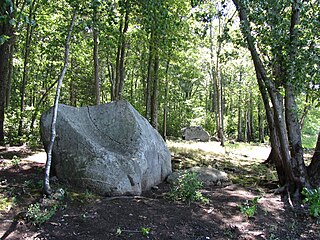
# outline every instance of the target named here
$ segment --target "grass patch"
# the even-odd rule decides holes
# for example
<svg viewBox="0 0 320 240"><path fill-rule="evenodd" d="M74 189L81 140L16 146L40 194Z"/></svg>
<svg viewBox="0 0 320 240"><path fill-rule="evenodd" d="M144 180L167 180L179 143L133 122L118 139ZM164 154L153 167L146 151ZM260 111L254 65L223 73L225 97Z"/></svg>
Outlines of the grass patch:
<svg viewBox="0 0 320 240"><path fill-rule="evenodd" d="M206 143L181 141L177 142L169 141L168 144L173 157L173 168L177 170L190 168L196 166L209 166L228 173L229 179L234 183L246 187L260 186L269 185L273 187L277 187L277 175L274 168L267 166L261 163L268 157L269 152L269 148L264 144L233 143L235 144L227 143L226 147L221 147L219 143L213 142Z"/></svg>

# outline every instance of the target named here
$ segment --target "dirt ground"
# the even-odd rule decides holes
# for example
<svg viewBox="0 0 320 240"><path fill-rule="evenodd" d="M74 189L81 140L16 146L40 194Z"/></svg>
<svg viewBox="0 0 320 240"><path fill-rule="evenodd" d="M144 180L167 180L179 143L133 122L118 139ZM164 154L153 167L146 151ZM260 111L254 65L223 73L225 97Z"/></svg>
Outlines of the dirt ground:
<svg viewBox="0 0 320 240"><path fill-rule="evenodd" d="M8 239L75 239L79 240L98 239L122 239L193 240L220 239L280 239L320 239L320 222L309 217L307 210L303 207L299 210L293 210L289 204L285 204L278 195L274 195L268 184L251 187L232 184L222 187L210 186L203 189L202 194L210 200L209 204L194 203L186 204L169 200L167 196L170 186L164 183L140 196L108 197L99 197L88 192L83 193L68 189L66 186L62 186L66 192L65 196L52 218L40 226L33 225L26 217L29 205L41 201L41 179L43 175L44 162L36 160L38 156L43 156L43 152L36 152L24 147L0 149L0 207L0 234L1 240ZM255 197L260 197L256 213L252 218L248 218L240 212L239 205ZM55 183L55 187L61 187L59 183ZM237 170L236 166L231 170Z"/></svg>

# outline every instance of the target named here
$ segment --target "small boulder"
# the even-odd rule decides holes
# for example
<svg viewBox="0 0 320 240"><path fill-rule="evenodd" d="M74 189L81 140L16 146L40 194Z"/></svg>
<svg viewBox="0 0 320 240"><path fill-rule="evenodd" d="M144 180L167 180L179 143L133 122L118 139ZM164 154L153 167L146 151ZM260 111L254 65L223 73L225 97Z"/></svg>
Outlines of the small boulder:
<svg viewBox="0 0 320 240"><path fill-rule="evenodd" d="M140 195L142 191L150 189L151 187L160 183L171 173L171 158L170 153L165 143L159 133L126 101L116 101L112 103L95 106L77 108L60 104L58 110L58 114L56 126L56 137L53 149L52 169L59 179L68 182L69 184L90 190L99 194L112 196L119 195ZM41 116L41 135L46 151L48 147L50 136L50 130L53 108Z"/></svg>
<svg viewBox="0 0 320 240"><path fill-rule="evenodd" d="M218 170L214 168L208 167L193 167L191 168L186 170L182 170L174 172L168 176L166 181L169 183L173 183L177 181L180 176L189 172L194 172L198 174L198 178L204 185L205 186L218 186L225 185L230 183L227 173Z"/></svg>
<svg viewBox="0 0 320 240"><path fill-rule="evenodd" d="M186 127L182 129L181 128L182 134L183 139L188 140L199 140L203 142L208 142L210 138L210 136L208 132L204 130L201 126L189 126L191 127Z"/></svg>

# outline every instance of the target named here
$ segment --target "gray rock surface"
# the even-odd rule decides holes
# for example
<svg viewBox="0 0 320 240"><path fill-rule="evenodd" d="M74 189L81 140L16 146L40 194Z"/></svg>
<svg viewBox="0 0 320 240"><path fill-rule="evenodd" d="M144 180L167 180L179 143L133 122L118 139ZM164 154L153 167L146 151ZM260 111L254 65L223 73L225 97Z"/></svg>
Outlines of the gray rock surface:
<svg viewBox="0 0 320 240"><path fill-rule="evenodd" d="M218 186L228 184L230 183L227 173L218 170L214 168L208 167L194 167L186 170L176 171L169 175L166 181L170 183L173 183L178 180L179 177L188 172L194 172L198 174L198 179L206 186Z"/></svg>
<svg viewBox="0 0 320 240"><path fill-rule="evenodd" d="M66 181L72 185L88 189L99 194L112 196L121 195L139 195L143 191L151 188L151 187L160 183L171 173L171 160L170 153L164 141L157 131L126 101L117 101L112 103L96 106L77 108L60 104L59 107L56 128L56 137L53 152L53 156L52 169L59 179ZM41 134L45 149L47 149L50 137L50 128L53 109L51 108L48 112L44 113L41 118Z"/></svg>
<svg viewBox="0 0 320 240"><path fill-rule="evenodd" d="M204 130L201 126L189 126L191 127L186 127L182 129L181 128L182 134L183 139L188 140L199 140L205 142L209 141L210 137L209 133Z"/></svg>

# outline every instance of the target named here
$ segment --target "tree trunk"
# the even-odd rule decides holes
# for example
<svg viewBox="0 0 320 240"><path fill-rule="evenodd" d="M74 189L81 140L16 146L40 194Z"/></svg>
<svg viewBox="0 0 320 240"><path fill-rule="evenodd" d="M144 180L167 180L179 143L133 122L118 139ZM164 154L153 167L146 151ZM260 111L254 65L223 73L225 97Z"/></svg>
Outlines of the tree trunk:
<svg viewBox="0 0 320 240"><path fill-rule="evenodd" d="M60 91L63 79L67 70L68 65L69 49L69 44L71 36L71 33L76 19L77 11L75 10L73 14L73 17L69 28L67 37L66 39L65 48L64 65L59 77L56 92L54 104L54 109L52 118L51 129L51 135L50 140L47 151L47 159L45 168L44 183L44 193L48 196L52 195L51 194L50 179L50 173L52 158L52 152L54 144L55 139L56 131L55 127L56 123L58 108L60 93Z"/></svg>
<svg viewBox="0 0 320 240"><path fill-rule="evenodd" d="M5 113L6 101L6 97L8 86L8 82L9 72L11 67L9 63L12 57L13 51L9 51L13 45L14 30L11 25L9 20L13 18L12 14L11 16L6 14L10 12L10 5L5 8L0 7L0 15L8 17L4 20L0 21L0 36L6 36L9 38L4 43L0 45L0 102L0 145L4 145L4 125ZM6 3L1 3L4 4Z"/></svg>
<svg viewBox="0 0 320 240"><path fill-rule="evenodd" d="M98 38L99 34L97 25L98 21L97 15L97 11L96 6L93 13L93 25L94 23L93 32L93 38L94 46L93 51L94 69L94 77L95 89L94 93L95 99L95 104L98 105L100 104L100 87L99 68L98 47Z"/></svg>
<svg viewBox="0 0 320 240"><path fill-rule="evenodd" d="M108 63L108 71L110 85L110 89L111 101L113 101L115 97L115 78L114 67L112 63ZM107 61L108 62L108 58Z"/></svg>
<svg viewBox="0 0 320 240"><path fill-rule="evenodd" d="M151 99L152 81L152 73L153 55L153 50L152 43L153 39L153 35L152 32L150 37L149 44L149 55L148 59L147 76L146 83L145 102L146 106L145 104L146 109L145 116L146 119L149 120L151 119Z"/></svg>
<svg viewBox="0 0 320 240"><path fill-rule="evenodd" d="M9 57L10 55L9 64L9 71L7 80L6 97L6 101L5 106L8 107L10 106L11 93L11 89L13 73L13 59L15 48L15 36L11 37L13 38L12 43L9 50Z"/></svg>
<svg viewBox="0 0 320 240"><path fill-rule="evenodd" d="M242 92L240 90L238 93L238 114L237 112L238 116L238 123L237 127L238 133L237 140L238 142L242 142L243 141L242 126L242 120L241 113L242 115L241 108L241 96ZM243 73L241 69L240 72L238 85L239 89L238 87L239 91L241 88L242 75Z"/></svg>
<svg viewBox="0 0 320 240"><path fill-rule="evenodd" d="M163 116L163 131L162 136L165 141L167 140L167 118L168 104L169 86L169 81L168 76L170 60L167 60L166 66L165 77L165 92L164 97Z"/></svg>
<svg viewBox="0 0 320 240"><path fill-rule="evenodd" d="M212 103L215 114L216 126L217 136L220 141L222 146L224 146L223 120L222 97L222 88L220 71L219 60L221 49L221 41L217 40L218 44L216 51L216 57L214 60L213 37L213 32L212 25L210 25L210 48L211 72L213 83L212 82L213 88L213 99ZM220 33L220 17L219 19L219 35Z"/></svg>
<svg viewBox="0 0 320 240"><path fill-rule="evenodd" d="M22 136L23 134L24 117L25 113L25 91L27 83L28 73L28 64L29 60L30 46L32 38L33 28L29 22L27 26L25 42L24 57L23 73L22 82L20 89L20 117L18 131L18 136ZM34 0L31 5L29 11L29 18L31 21L32 17L34 8L36 1Z"/></svg>
<svg viewBox="0 0 320 240"><path fill-rule="evenodd" d="M244 121L245 119L244 126L244 142L247 143L248 141L248 111L247 108L244 112Z"/></svg>
<svg viewBox="0 0 320 240"><path fill-rule="evenodd" d="M254 127L253 110L254 106L253 105L253 95L251 91L249 95L250 95L249 106L250 106L249 109L249 117L248 115L249 121L249 142L253 142L255 140L254 135Z"/></svg>
<svg viewBox="0 0 320 240"><path fill-rule="evenodd" d="M125 67L124 67L126 48L126 39L125 35L128 29L129 21L129 3L127 0L125 4L127 6L126 7L124 15L124 20L122 17L120 21L119 34L119 39L117 55L116 68L115 90L115 94L114 99L117 100L122 99L122 94L125 77Z"/></svg>
<svg viewBox="0 0 320 240"><path fill-rule="evenodd" d="M308 173L308 174L310 177L310 182L312 186L312 187L316 188L320 186L320 133L319 131L317 141L313 157L311 162L307 169Z"/></svg>
<svg viewBox="0 0 320 240"><path fill-rule="evenodd" d="M261 105L261 101L260 99L258 106L258 117L259 133L259 141L260 143L264 143L265 140L263 139L265 138L264 135L264 118L262 110L263 112L263 106L261 106L262 104Z"/></svg>
<svg viewBox="0 0 320 240"><path fill-rule="evenodd" d="M301 3L300 0L297 0L292 3L292 10L290 30L289 58L290 64L288 68L288 78L285 84L285 94L286 124L288 132L288 137L290 146L290 150L292 159L292 164L295 177L299 179L296 182L296 194L298 197L303 187L310 187L307 175L307 170L304 162L303 155L303 150L302 145L300 124L298 118L298 114L297 105L295 99L294 88L292 82L294 79L294 70L295 66L294 61L296 57L297 44L296 43L298 39L298 31L295 27L300 24L300 7Z"/></svg>
<svg viewBox="0 0 320 240"><path fill-rule="evenodd" d="M158 77L159 63L159 57L157 53L155 56L154 62L153 75L153 82L152 87L153 87L152 91L151 106L151 124L157 131L158 129L158 89L159 81Z"/></svg>
<svg viewBox="0 0 320 240"><path fill-rule="evenodd" d="M267 89L274 109L274 122L275 128L279 142L282 164L277 166L282 167L281 172L284 176L279 176L279 178L285 179L285 184L284 188L295 195L300 190L300 187L306 184L305 177L300 165L295 163L294 161L292 165L289 149L289 144L288 137L286 131L286 126L285 122L283 118L283 110L282 99L276 87L274 82L269 78L258 53L255 46L253 38L251 34L250 24L248 20L245 6L242 1L237 0L233 0L237 8L241 22L242 26L242 32L246 39L253 61L258 79L262 80L264 85ZM296 170L298 165L299 172L294 171L295 168Z"/></svg>

